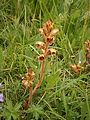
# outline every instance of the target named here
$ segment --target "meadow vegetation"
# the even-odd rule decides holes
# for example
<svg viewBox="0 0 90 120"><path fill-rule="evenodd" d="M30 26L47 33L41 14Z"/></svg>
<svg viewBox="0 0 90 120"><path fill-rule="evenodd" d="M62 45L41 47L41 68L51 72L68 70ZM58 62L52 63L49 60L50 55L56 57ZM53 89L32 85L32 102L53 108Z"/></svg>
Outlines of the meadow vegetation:
<svg viewBox="0 0 90 120"><path fill-rule="evenodd" d="M3 93L4 101L0 103L0 119L3 120L90 120L90 43L87 47L87 41L90 42L90 4L90 0L0 0L0 82L2 85L0 88L0 93ZM38 59L39 54L40 56L40 52L35 46L36 41L43 41L43 39L39 32L39 28L42 28L43 24L50 19L54 24L54 28L58 28L59 32L55 38L55 43L49 47L57 50L56 56L53 56L46 59L45 65L45 69L43 81L41 86L35 94L32 99L32 103L29 105L28 109L24 109L23 105L24 101L28 98L29 94L28 89L22 85L22 78L25 74L29 68L33 68L35 74L34 78L33 87L37 84L39 77L41 65ZM89 55L87 60L87 54ZM75 70L79 68L79 71ZM89 49L87 53L87 48Z"/></svg>

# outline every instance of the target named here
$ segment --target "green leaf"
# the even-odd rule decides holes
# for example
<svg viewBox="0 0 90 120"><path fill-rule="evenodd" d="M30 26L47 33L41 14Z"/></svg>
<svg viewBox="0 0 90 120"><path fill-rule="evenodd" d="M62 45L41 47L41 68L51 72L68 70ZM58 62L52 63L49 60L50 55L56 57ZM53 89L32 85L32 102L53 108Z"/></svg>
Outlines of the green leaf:
<svg viewBox="0 0 90 120"><path fill-rule="evenodd" d="M59 78L60 71L56 71L58 72L55 72L55 74L51 74L51 75L47 77L47 84L46 88L48 89L52 89L56 84L58 82Z"/></svg>
<svg viewBox="0 0 90 120"><path fill-rule="evenodd" d="M7 98L5 108L9 110L10 111L12 111L13 107L12 105L12 101L11 101L8 99Z"/></svg>
<svg viewBox="0 0 90 120"><path fill-rule="evenodd" d="M86 103L82 102L81 107L81 120L83 120L86 116L87 112L87 108Z"/></svg>
<svg viewBox="0 0 90 120"><path fill-rule="evenodd" d="M13 107L12 101L8 99L6 101L6 105L3 106L6 108L6 114L5 114L7 119L10 120L11 118L12 116L14 120L16 120L19 116L19 108L20 108L22 103L20 102L21 103L16 103Z"/></svg>
<svg viewBox="0 0 90 120"><path fill-rule="evenodd" d="M67 108L68 110L67 106L67 103L65 93L64 89L62 92L63 98L63 102L65 109L66 115L67 113Z"/></svg>
<svg viewBox="0 0 90 120"><path fill-rule="evenodd" d="M17 102L15 106L15 111L18 111L20 108L22 104L20 101L19 105Z"/></svg>
<svg viewBox="0 0 90 120"><path fill-rule="evenodd" d="M71 14L71 18L74 19L78 18L80 15L80 10L76 10L72 12L74 13Z"/></svg>
<svg viewBox="0 0 90 120"><path fill-rule="evenodd" d="M3 52L1 48L0 49L0 68L3 68L3 60L4 62Z"/></svg>

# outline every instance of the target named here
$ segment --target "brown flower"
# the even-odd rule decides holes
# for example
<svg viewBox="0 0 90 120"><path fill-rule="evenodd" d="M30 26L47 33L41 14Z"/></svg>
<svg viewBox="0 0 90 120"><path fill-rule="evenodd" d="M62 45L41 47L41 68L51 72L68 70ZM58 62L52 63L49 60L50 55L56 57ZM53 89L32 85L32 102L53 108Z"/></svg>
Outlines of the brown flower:
<svg viewBox="0 0 90 120"><path fill-rule="evenodd" d="M23 76L22 84L26 87L30 87L33 83L34 77L35 75L32 69L31 68L29 69L28 70L24 77Z"/></svg>
<svg viewBox="0 0 90 120"><path fill-rule="evenodd" d="M44 42L38 41L37 41L35 45L36 47L36 48L40 49L44 49L45 45Z"/></svg>
<svg viewBox="0 0 90 120"><path fill-rule="evenodd" d="M22 85L26 86L24 87L29 87L30 86L28 81L26 80L22 80Z"/></svg>
<svg viewBox="0 0 90 120"><path fill-rule="evenodd" d="M50 36L54 36L60 31L58 29L54 29L50 32Z"/></svg>
<svg viewBox="0 0 90 120"><path fill-rule="evenodd" d="M46 42L50 43L48 44L51 45L54 43L54 37L47 37Z"/></svg>
<svg viewBox="0 0 90 120"><path fill-rule="evenodd" d="M44 61L45 58L43 54L41 54L38 58L40 62Z"/></svg>
<svg viewBox="0 0 90 120"><path fill-rule="evenodd" d="M48 50L47 55L55 55L56 54L56 50L52 48L51 48L49 49Z"/></svg>
<svg viewBox="0 0 90 120"><path fill-rule="evenodd" d="M70 65L70 66L74 72L77 72L75 73L79 74L83 68L80 64L72 64L74 65Z"/></svg>
<svg viewBox="0 0 90 120"><path fill-rule="evenodd" d="M90 41L88 39L85 43L85 47L86 51L90 52Z"/></svg>

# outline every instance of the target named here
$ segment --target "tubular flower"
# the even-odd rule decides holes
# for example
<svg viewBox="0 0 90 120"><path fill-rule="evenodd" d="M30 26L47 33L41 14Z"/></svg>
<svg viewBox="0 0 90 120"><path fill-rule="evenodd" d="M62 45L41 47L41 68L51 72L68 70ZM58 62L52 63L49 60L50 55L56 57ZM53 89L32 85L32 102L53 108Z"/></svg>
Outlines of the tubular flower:
<svg viewBox="0 0 90 120"><path fill-rule="evenodd" d="M52 45L53 42L54 44L54 37L47 37L47 40L46 41L50 44L48 45Z"/></svg>
<svg viewBox="0 0 90 120"><path fill-rule="evenodd" d="M41 54L38 58L40 62L44 61L45 57L44 58L44 54Z"/></svg>
<svg viewBox="0 0 90 120"><path fill-rule="evenodd" d="M23 77L22 83L25 87L29 87L33 84L34 76L35 75L31 68L30 68L27 73L26 72L24 79Z"/></svg>
<svg viewBox="0 0 90 120"><path fill-rule="evenodd" d="M29 87L29 82L27 80L23 80L22 83L22 85L26 86L24 87Z"/></svg>
<svg viewBox="0 0 90 120"><path fill-rule="evenodd" d="M37 41L35 45L36 47L36 48L40 49L44 49L44 42L38 41Z"/></svg>
<svg viewBox="0 0 90 120"><path fill-rule="evenodd" d="M70 65L71 69L76 73L79 74L83 68L80 64L72 64L74 65Z"/></svg>
<svg viewBox="0 0 90 120"><path fill-rule="evenodd" d="M50 32L50 36L54 36L60 31L58 29L54 29Z"/></svg>
<svg viewBox="0 0 90 120"><path fill-rule="evenodd" d="M48 49L48 50L47 54L50 55L55 55L56 54L56 50L52 48Z"/></svg>

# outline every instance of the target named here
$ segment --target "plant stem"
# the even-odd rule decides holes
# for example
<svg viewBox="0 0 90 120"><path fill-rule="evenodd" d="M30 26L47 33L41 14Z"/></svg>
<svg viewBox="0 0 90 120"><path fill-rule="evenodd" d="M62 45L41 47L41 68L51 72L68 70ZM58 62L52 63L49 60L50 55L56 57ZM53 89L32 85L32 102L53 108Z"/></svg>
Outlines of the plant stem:
<svg viewBox="0 0 90 120"><path fill-rule="evenodd" d="M28 103L28 107L29 105L32 101L32 84L29 89L29 94Z"/></svg>
<svg viewBox="0 0 90 120"><path fill-rule="evenodd" d="M45 66L45 61L47 54L49 43L47 41L46 43L44 56L45 58L43 62L42 60L41 67L40 78L33 91L32 89L32 85L30 85L29 92L29 96L25 104L25 107L28 108L32 101L33 94L34 95L37 91L38 89L41 85L43 78Z"/></svg>
<svg viewBox="0 0 90 120"><path fill-rule="evenodd" d="M42 61L41 66L40 78L33 91L32 94L33 96L37 91L38 89L41 85L43 78L45 65L45 61L46 60ZM45 52L44 55L45 59L46 59L48 48L49 44L50 43L46 42Z"/></svg>
<svg viewBox="0 0 90 120"><path fill-rule="evenodd" d="M29 95L28 99L24 102L23 106L25 109L29 109L28 108L32 101L32 85L30 85L29 91Z"/></svg>
<svg viewBox="0 0 90 120"><path fill-rule="evenodd" d="M41 67L40 78L33 91L32 95L34 95L37 91L38 89L41 85L43 78L44 71L45 61L43 61L41 65Z"/></svg>

